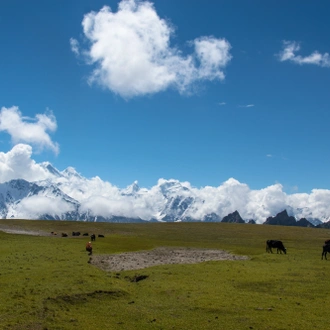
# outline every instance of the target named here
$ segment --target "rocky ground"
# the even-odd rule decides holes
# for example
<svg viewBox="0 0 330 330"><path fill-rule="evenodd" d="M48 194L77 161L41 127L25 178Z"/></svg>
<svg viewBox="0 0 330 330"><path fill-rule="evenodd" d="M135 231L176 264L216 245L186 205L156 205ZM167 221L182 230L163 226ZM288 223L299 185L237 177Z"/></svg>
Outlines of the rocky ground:
<svg viewBox="0 0 330 330"><path fill-rule="evenodd" d="M132 252L108 255L96 255L91 257L89 262L94 265L106 271L113 271L136 270L146 268L153 266L169 264L190 264L208 261L231 260L245 260L249 257L234 255L222 250L186 248L168 248L162 247L150 251Z"/></svg>

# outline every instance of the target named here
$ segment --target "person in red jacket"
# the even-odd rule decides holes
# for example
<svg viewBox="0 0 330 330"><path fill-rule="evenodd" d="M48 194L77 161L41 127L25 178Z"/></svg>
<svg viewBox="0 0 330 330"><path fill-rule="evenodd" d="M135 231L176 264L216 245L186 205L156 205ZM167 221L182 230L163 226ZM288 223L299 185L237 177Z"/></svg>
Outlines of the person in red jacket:
<svg viewBox="0 0 330 330"><path fill-rule="evenodd" d="M89 255L92 255L92 246L91 242L88 242L86 245L86 251L90 252L89 253Z"/></svg>

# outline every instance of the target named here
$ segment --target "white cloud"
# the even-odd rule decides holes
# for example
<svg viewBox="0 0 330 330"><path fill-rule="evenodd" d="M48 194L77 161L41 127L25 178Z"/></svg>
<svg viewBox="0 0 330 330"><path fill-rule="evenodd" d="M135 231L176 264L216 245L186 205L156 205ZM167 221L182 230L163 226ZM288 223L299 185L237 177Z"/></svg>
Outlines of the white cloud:
<svg viewBox="0 0 330 330"><path fill-rule="evenodd" d="M273 216L287 208L287 195L283 192L283 188L281 184L275 184L259 190L251 190L249 194L249 200L246 206L242 216L249 218L254 219L259 223L264 222L268 217Z"/></svg>
<svg viewBox="0 0 330 330"><path fill-rule="evenodd" d="M28 145L24 144L17 144L10 151L6 153L0 152L0 183L9 181L16 178L24 179L28 181L34 181L47 179L49 175L41 165L36 163L31 157L32 153L32 147Z"/></svg>
<svg viewBox="0 0 330 330"><path fill-rule="evenodd" d="M200 37L188 43L195 48L191 55L184 56L177 48L170 46L170 39L175 31L169 22L159 17L152 3L146 1L122 0L119 4L117 12L112 12L109 6L104 7L98 12L92 11L84 16L82 23L84 34L90 44L89 48L81 51L87 63L96 66L89 78L89 82L98 84L125 98L156 93L171 88L175 88L181 93L189 92L196 81L201 80L223 80L225 76L223 70L231 59L229 42L224 39L219 39L212 37ZM72 51L77 54L78 50L78 42L74 39L70 40Z"/></svg>
<svg viewBox="0 0 330 330"><path fill-rule="evenodd" d="M70 38L70 43L71 51L77 55L77 57L80 53L79 48L79 43L76 39L72 38Z"/></svg>
<svg viewBox="0 0 330 330"><path fill-rule="evenodd" d="M288 196L288 203L294 206L294 210L299 218L305 217L306 218L317 218L321 220L328 221L330 218L330 207L329 209L330 201L330 190L324 189L313 189L311 194L303 193L299 193L293 194Z"/></svg>
<svg viewBox="0 0 330 330"><path fill-rule="evenodd" d="M39 218L39 216L45 214L56 215L60 213L64 213L74 211L74 207L62 200L58 197L56 198L52 198L45 196L33 195L35 196L29 196L21 200L21 201L15 208L14 212L16 218L28 218L32 217L35 219Z"/></svg>
<svg viewBox="0 0 330 330"><path fill-rule="evenodd" d="M240 105L237 107L242 108L250 108L256 106L253 104L248 104L246 105Z"/></svg>
<svg viewBox="0 0 330 330"><path fill-rule="evenodd" d="M222 102L218 103L218 105L222 106L226 105L226 102Z"/></svg>
<svg viewBox="0 0 330 330"><path fill-rule="evenodd" d="M13 143L16 144L21 142L34 145L39 152L46 148L52 150L55 154L59 154L59 147L57 143L52 141L47 131L54 132L57 128L56 118L51 111L45 114L37 114L34 119L32 118L23 117L17 106L15 106L8 108L2 106L0 113L0 132L4 131L10 134Z"/></svg>
<svg viewBox="0 0 330 330"><path fill-rule="evenodd" d="M229 51L231 47L227 41L223 39L216 39L212 37L203 37L194 40L195 52L201 64L198 71L199 78L212 80L217 79L224 80L225 76L221 69L227 65L231 59Z"/></svg>
<svg viewBox="0 0 330 330"><path fill-rule="evenodd" d="M304 57L300 55L295 55L295 53L299 51L301 47L299 43L294 41L284 41L283 44L283 49L278 55L280 61L291 61L297 64L301 65L308 64L312 64L317 65L323 67L330 67L330 57L328 53L326 53L322 54L317 51L315 51L311 54L307 56Z"/></svg>

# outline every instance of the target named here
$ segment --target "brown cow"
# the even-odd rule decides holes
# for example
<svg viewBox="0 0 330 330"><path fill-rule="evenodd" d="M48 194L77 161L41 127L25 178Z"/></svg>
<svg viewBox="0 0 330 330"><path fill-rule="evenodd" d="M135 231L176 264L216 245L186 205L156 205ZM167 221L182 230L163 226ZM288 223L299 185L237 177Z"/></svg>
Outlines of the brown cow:
<svg viewBox="0 0 330 330"><path fill-rule="evenodd" d="M88 242L86 245L86 251L90 253L87 255L92 255L92 246L91 242Z"/></svg>

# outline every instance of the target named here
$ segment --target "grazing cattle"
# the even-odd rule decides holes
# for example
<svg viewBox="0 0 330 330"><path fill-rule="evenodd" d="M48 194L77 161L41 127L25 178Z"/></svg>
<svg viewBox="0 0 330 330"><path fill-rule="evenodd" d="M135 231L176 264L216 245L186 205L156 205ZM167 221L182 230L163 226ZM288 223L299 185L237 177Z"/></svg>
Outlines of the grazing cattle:
<svg viewBox="0 0 330 330"><path fill-rule="evenodd" d="M89 255L92 255L92 246L91 242L88 242L86 245L86 251L90 252L89 253Z"/></svg>
<svg viewBox="0 0 330 330"><path fill-rule="evenodd" d="M88 236L89 234L88 233L84 233L83 236Z"/></svg>
<svg viewBox="0 0 330 330"><path fill-rule="evenodd" d="M266 251L272 253L272 248L276 248L278 253L280 252L282 255L282 250L286 255L286 249L283 244L282 241L276 240L267 240L266 245Z"/></svg>
<svg viewBox="0 0 330 330"><path fill-rule="evenodd" d="M99 234L98 237L103 238L106 236Z"/></svg>
<svg viewBox="0 0 330 330"><path fill-rule="evenodd" d="M91 237L91 241L95 241L96 238L95 234L92 234Z"/></svg>
<svg viewBox="0 0 330 330"><path fill-rule="evenodd" d="M69 235L65 233L62 233L61 236L63 237L67 237Z"/></svg>
<svg viewBox="0 0 330 330"><path fill-rule="evenodd" d="M72 232L72 236L80 236L81 233L79 232Z"/></svg>
<svg viewBox="0 0 330 330"><path fill-rule="evenodd" d="M323 256L327 261L327 253L330 252L330 241L328 244L324 244L323 246L322 257L321 259L323 260Z"/></svg>

